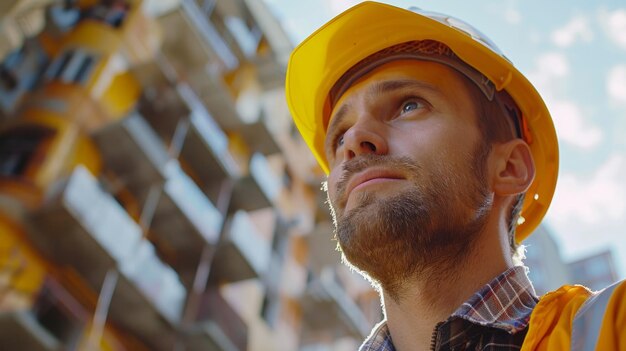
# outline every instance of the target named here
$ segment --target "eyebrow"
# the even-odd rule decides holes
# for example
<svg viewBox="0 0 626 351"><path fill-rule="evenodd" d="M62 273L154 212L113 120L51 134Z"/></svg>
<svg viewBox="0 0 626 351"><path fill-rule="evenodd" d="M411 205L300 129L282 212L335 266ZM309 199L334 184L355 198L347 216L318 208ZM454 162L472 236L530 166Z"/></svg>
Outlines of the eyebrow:
<svg viewBox="0 0 626 351"><path fill-rule="evenodd" d="M407 88L426 90L439 95L443 93L434 85L421 81L410 79L397 79L395 80L391 80L378 82L368 88L366 92L368 99L376 96L377 95ZM346 101L333 116L331 114L330 123L326 131L327 136L329 131L334 130L341 122L345 117L349 111L350 103ZM330 143L327 139L326 144ZM324 146L328 148L328 145Z"/></svg>

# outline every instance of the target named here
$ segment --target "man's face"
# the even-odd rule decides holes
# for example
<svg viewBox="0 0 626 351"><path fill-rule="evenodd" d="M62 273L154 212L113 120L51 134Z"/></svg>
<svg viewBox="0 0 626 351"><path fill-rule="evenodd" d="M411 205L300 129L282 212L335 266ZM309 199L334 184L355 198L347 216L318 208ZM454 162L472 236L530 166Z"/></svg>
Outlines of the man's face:
<svg viewBox="0 0 626 351"><path fill-rule="evenodd" d="M451 68L432 62L409 60L384 64L360 79L345 92L333 108L326 140L326 152L331 171L328 180L328 194L336 224L338 242L346 259L388 290L434 265L457 259L470 249L471 244L483 227L492 202L485 174L489 149L481 139L475 108L463 79Z"/></svg>

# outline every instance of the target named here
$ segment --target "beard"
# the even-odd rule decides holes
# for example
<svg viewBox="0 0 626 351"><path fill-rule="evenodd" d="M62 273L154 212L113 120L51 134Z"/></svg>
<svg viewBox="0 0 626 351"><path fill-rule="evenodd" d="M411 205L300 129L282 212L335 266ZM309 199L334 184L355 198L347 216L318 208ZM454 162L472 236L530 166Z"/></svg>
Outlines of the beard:
<svg viewBox="0 0 626 351"><path fill-rule="evenodd" d="M399 299L403 284L414 279L429 279L433 284L443 277L450 278L471 252L475 242L485 225L492 202L485 175L487 158L490 148L486 143L481 143L474 152L462 158L461 165L441 164L428 168L429 174L411 159L374 155L362 155L344 164L344 179L337 183L337 199L344 199L345 184L350 175L374 166L382 166L404 171L408 175L409 187L392 195L380 196L372 192L361 192L354 194L357 205L344 213L341 209L345 204L345 200L335 202L329 197L336 230L335 234L344 262L372 281L377 288L382 288L392 299Z"/></svg>

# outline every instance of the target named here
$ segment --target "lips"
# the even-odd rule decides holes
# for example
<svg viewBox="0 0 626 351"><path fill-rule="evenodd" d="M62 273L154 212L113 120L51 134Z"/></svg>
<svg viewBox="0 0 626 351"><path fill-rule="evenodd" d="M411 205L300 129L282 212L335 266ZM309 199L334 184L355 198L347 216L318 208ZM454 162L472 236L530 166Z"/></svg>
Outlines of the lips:
<svg viewBox="0 0 626 351"><path fill-rule="evenodd" d="M345 194L348 195L355 189L367 183L372 183L377 181L406 179L404 177L387 169L369 169L358 173L355 175L348 181Z"/></svg>

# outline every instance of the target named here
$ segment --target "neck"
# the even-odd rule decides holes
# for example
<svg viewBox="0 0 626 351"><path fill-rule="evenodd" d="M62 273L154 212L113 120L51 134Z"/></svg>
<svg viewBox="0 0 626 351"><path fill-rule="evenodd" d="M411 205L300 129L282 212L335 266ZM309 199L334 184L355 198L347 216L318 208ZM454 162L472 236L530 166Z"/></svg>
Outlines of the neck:
<svg viewBox="0 0 626 351"><path fill-rule="evenodd" d="M419 275L404 283L399 290L399 294L391 296L382 289L382 297L387 321L395 348L399 351L428 350L432 341L433 332L437 324L447 319L458 307L492 279L513 265L507 254L503 254L499 240L480 240L470 254L464 256L461 262L451 262L451 267L444 267L440 265L431 269L426 269Z"/></svg>

